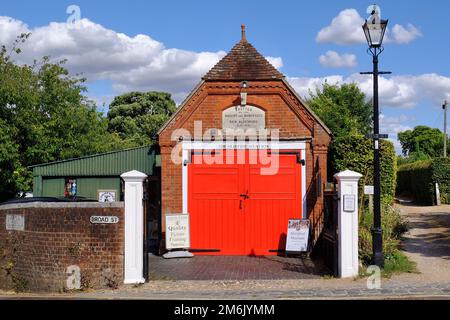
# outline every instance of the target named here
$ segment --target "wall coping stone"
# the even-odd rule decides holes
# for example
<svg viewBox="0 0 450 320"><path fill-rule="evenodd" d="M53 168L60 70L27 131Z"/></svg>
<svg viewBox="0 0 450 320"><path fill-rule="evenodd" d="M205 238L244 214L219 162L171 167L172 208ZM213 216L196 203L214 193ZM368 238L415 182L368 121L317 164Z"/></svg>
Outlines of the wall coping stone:
<svg viewBox="0 0 450 320"><path fill-rule="evenodd" d="M108 203L94 202L30 202L28 203L18 203L12 204L0 205L0 211L5 210L17 209L36 208L124 208L124 202L112 202Z"/></svg>

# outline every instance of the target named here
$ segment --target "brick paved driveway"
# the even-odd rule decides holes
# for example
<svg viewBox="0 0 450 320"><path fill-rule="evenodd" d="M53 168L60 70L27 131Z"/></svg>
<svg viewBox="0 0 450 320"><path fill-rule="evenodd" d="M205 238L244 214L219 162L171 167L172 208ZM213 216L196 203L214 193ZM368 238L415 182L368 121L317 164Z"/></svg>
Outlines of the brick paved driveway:
<svg viewBox="0 0 450 320"><path fill-rule="evenodd" d="M319 278L326 273L323 267L318 263L306 257L281 257L277 256L265 257L235 256L195 256L194 258L174 259L165 259L161 257L149 255L149 280L270 280L293 279L308 279Z"/></svg>

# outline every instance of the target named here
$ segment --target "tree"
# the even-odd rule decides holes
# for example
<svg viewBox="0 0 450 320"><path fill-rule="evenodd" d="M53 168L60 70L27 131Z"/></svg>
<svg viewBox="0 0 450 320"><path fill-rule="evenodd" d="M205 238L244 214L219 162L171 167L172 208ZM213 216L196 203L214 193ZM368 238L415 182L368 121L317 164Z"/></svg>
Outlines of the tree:
<svg viewBox="0 0 450 320"><path fill-rule="evenodd" d="M7 124L4 120L0 119L0 195L8 193L8 190L16 188L16 183L14 178L19 159L19 154L18 149L19 147L12 137L16 134L13 128Z"/></svg>
<svg viewBox="0 0 450 320"><path fill-rule="evenodd" d="M398 138L401 144L404 156L410 159L421 160L439 157L443 155L443 149L444 135L442 131L436 128L432 128L427 126L417 126L413 129L398 133Z"/></svg>
<svg viewBox="0 0 450 320"><path fill-rule="evenodd" d="M176 111L176 106L169 93L159 92L130 92L117 97L113 101L110 105L108 116L109 123L108 128L109 132L118 134L120 138L127 142L138 146L152 143L155 135L159 129L169 118Z"/></svg>
<svg viewBox="0 0 450 320"><path fill-rule="evenodd" d="M332 132L334 137L337 138L352 135L364 135L370 133L373 121L372 117L373 113L372 104L366 101L365 94L360 90L356 84L331 85L325 82L322 90L317 89L314 95L311 91L307 103L322 121L329 127Z"/></svg>
<svg viewBox="0 0 450 320"><path fill-rule="evenodd" d="M24 34L18 37L11 51L7 51L6 47L2 46L0 53L0 188L0 201L13 197L20 191L30 191L32 184L31 171L27 166L107 151L117 148L123 145L117 135L107 133L107 119L97 112L94 104L82 94L87 90L84 86L85 79L77 77L72 77L64 67L65 61L51 63L49 57L45 57L31 65L17 65L12 58L12 54L20 54L19 45L28 39L29 34Z"/></svg>

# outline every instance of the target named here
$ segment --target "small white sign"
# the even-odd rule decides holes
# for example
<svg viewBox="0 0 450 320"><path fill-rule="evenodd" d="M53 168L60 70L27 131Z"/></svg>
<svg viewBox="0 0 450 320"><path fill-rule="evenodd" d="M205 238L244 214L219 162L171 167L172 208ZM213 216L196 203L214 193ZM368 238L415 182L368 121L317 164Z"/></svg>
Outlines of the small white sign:
<svg viewBox="0 0 450 320"><path fill-rule="evenodd" d="M25 219L24 215L11 214L7 214L6 217L6 230L23 231L25 230Z"/></svg>
<svg viewBox="0 0 450 320"><path fill-rule="evenodd" d="M374 195L374 186L364 186L364 194L367 195Z"/></svg>
<svg viewBox="0 0 450 320"><path fill-rule="evenodd" d="M119 222L119 218L116 216L91 216L90 218L90 222L93 224L116 224Z"/></svg>
<svg viewBox="0 0 450 320"><path fill-rule="evenodd" d="M348 212L354 212L355 210L356 196L354 195L344 195L343 198L343 211Z"/></svg>
<svg viewBox="0 0 450 320"><path fill-rule="evenodd" d="M165 234L166 242L166 247L168 250L175 249L190 249L190 237L189 218L189 214L166 214L166 230Z"/></svg>
<svg viewBox="0 0 450 320"><path fill-rule="evenodd" d="M101 202L115 202L116 200L116 190L98 190L98 201Z"/></svg>
<svg viewBox="0 0 450 320"><path fill-rule="evenodd" d="M286 243L286 252L307 252L308 250L309 237L310 221L307 219L288 219L288 227Z"/></svg>

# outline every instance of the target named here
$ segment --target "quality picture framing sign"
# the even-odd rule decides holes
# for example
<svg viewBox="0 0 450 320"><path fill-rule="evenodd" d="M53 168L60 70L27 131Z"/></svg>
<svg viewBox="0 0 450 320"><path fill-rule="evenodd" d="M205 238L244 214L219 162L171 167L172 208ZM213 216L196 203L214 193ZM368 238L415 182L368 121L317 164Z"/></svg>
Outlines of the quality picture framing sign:
<svg viewBox="0 0 450 320"><path fill-rule="evenodd" d="M179 249L190 249L190 237L189 218L189 214L166 214L166 230L165 234L166 242L166 250Z"/></svg>
<svg viewBox="0 0 450 320"><path fill-rule="evenodd" d="M288 227L286 243L286 253L293 253L306 252L308 251L310 223L309 219L288 219Z"/></svg>

